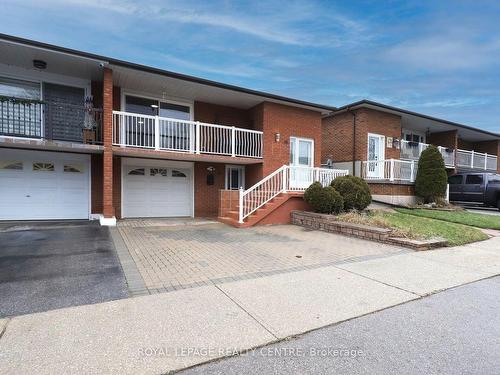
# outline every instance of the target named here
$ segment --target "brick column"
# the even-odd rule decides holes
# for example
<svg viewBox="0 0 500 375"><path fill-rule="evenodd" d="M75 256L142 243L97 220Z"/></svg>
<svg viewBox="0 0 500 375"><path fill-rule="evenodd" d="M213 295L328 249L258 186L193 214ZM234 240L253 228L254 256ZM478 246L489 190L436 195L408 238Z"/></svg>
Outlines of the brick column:
<svg viewBox="0 0 500 375"><path fill-rule="evenodd" d="M104 68L103 75L103 141L104 145L103 164L103 214L105 218L112 218L115 214L113 203L113 164L112 141L112 128L113 95L113 83L112 70L108 68Z"/></svg>

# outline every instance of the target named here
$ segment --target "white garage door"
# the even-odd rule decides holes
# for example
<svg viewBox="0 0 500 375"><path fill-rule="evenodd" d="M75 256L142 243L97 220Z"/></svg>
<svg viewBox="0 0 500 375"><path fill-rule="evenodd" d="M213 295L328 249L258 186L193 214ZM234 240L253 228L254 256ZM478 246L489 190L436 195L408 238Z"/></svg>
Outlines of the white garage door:
<svg viewBox="0 0 500 375"><path fill-rule="evenodd" d="M136 160L129 161L125 158L122 172L123 190L123 217L175 217L192 216L192 206L193 188L192 167L190 163L155 161L141 163Z"/></svg>
<svg viewBox="0 0 500 375"><path fill-rule="evenodd" d="M0 220L79 219L89 219L89 155L6 149L0 149Z"/></svg>

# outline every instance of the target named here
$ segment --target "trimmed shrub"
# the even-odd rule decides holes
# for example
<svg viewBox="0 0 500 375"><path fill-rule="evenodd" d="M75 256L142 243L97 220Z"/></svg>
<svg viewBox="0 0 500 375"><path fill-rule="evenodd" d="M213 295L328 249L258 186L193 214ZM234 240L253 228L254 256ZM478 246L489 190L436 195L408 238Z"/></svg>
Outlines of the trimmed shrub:
<svg viewBox="0 0 500 375"><path fill-rule="evenodd" d="M313 208L315 212L321 213L332 214L337 214L341 212L343 208L344 203L341 195L333 188L329 186L327 187L322 187L321 183L316 182L309 186L306 190L304 194L304 200Z"/></svg>
<svg viewBox="0 0 500 375"><path fill-rule="evenodd" d="M332 181L331 186L340 193L344 201L344 210L348 211L354 209L361 211L365 209L372 201L372 199L368 184L362 179L358 177L350 175L338 177Z"/></svg>
<svg viewBox="0 0 500 375"><path fill-rule="evenodd" d="M415 183L415 193L424 200L424 203L433 203L445 196L447 187L447 175L443 158L437 147L431 145L421 153L418 163L418 168Z"/></svg>

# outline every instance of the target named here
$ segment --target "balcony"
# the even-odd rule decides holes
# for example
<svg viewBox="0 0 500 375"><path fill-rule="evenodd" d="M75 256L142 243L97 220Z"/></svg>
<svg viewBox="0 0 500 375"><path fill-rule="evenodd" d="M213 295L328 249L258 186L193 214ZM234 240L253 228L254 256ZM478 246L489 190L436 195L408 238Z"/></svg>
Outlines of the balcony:
<svg viewBox="0 0 500 375"><path fill-rule="evenodd" d="M438 149L443 157L446 167L451 168L464 168L488 171L497 171L497 156L485 153L458 149L456 150L449 148L438 146ZM403 140L402 139L400 147L400 155L401 159L411 161L418 160L421 154L429 145L425 143L411 142Z"/></svg>
<svg viewBox="0 0 500 375"><path fill-rule="evenodd" d="M49 102L28 99L0 96L0 136L9 137L72 142L94 144L102 144L102 110L78 105L53 101Z"/></svg>
<svg viewBox="0 0 500 375"><path fill-rule="evenodd" d="M257 158L262 158L263 140L263 132L227 126L155 116L136 114L127 112L113 111L113 144L117 146L149 149L158 151L221 155L234 157Z"/></svg>

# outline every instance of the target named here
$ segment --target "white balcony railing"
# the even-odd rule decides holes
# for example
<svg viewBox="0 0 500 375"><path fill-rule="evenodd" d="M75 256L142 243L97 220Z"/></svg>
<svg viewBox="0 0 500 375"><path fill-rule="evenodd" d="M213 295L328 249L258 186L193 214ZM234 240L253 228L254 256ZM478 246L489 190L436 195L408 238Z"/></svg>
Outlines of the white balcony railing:
<svg viewBox="0 0 500 375"><path fill-rule="evenodd" d="M456 167L465 168L496 171L497 169L497 156L485 153L458 149L456 150L440 146L437 147L443 157L446 167L455 167L455 152L456 154ZM401 159L418 160L421 154L429 145L425 143L410 142L402 140L401 142L400 151Z"/></svg>
<svg viewBox="0 0 500 375"><path fill-rule="evenodd" d="M400 155L401 159L418 160L421 154L424 150L428 148L429 144L418 142L410 142L402 139L400 146ZM446 167L453 167L455 162L455 150L441 146L438 146L438 149L443 157Z"/></svg>
<svg viewBox="0 0 500 375"><path fill-rule="evenodd" d="M258 131L226 126L154 116L144 115L118 111L113 111L113 144L125 147L134 147L166 151L185 152L199 154L210 154L225 155L235 157L243 157L262 158L262 151L263 133Z"/></svg>
<svg viewBox="0 0 500 375"><path fill-rule="evenodd" d="M472 151L457 149L457 167L463 168L478 169L497 171L497 156L485 153L481 153Z"/></svg>
<svg viewBox="0 0 500 375"><path fill-rule="evenodd" d="M410 160L388 159L389 160L371 161L362 161L361 178L368 180L393 181L414 182L417 173L418 161L414 160Z"/></svg>
<svg viewBox="0 0 500 375"><path fill-rule="evenodd" d="M239 222L243 223L244 219L277 196L288 191L305 191L313 182L318 181L324 186L328 186L336 177L347 175L348 170L341 170L321 168L284 165L247 190L239 189Z"/></svg>

